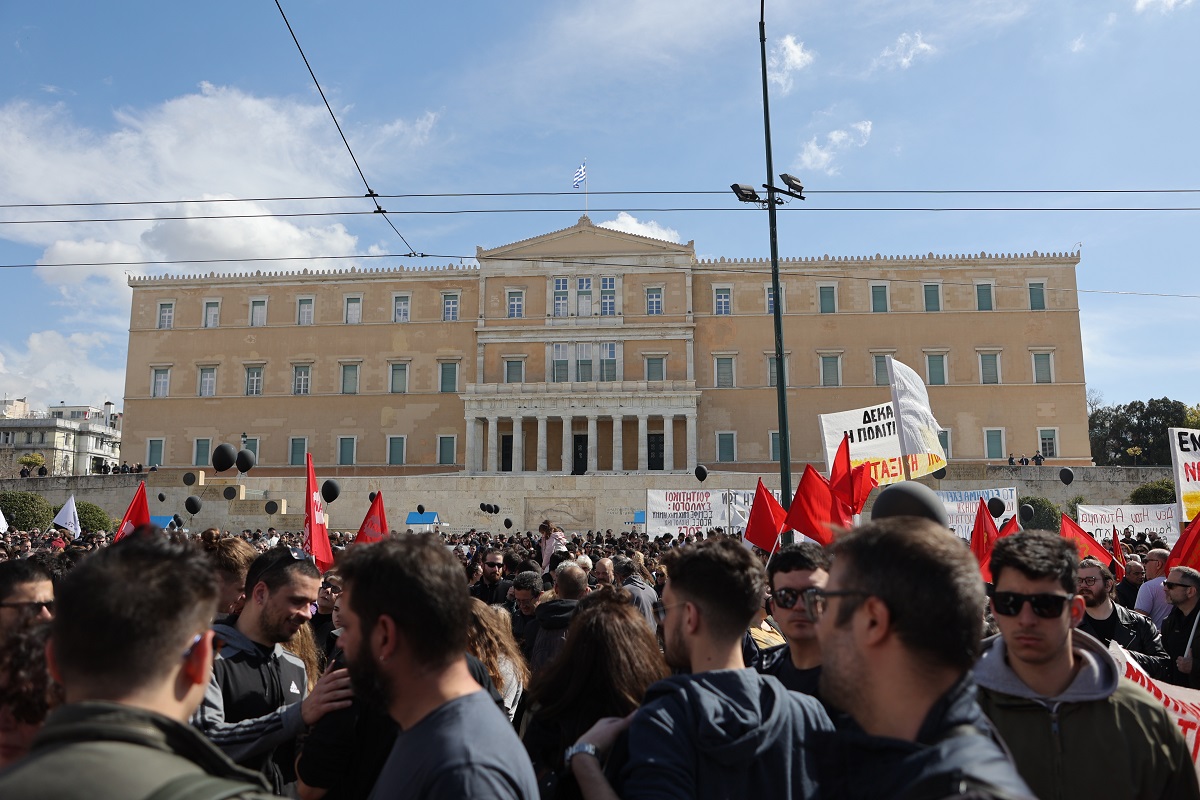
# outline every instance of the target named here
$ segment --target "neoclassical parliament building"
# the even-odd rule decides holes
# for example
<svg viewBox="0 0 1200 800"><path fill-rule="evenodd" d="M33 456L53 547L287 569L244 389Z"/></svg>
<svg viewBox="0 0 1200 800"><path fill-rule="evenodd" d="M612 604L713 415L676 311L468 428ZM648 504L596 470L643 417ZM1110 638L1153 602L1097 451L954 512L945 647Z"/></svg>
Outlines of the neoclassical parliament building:
<svg viewBox="0 0 1200 800"><path fill-rule="evenodd" d="M1042 452L1053 463L1090 464L1084 371L1075 275L1078 253L787 258L780 262L782 291L773 297L769 260L697 259L693 243L679 244L597 227L585 215L572 227L477 253L477 265L424 268L313 270L134 278L121 457L132 463L178 467L209 464L212 449L224 441L257 452L259 474L298 475L310 451L316 464L344 475L417 475L449 472L585 474L722 469L763 474L778 470L777 379L786 387L793 465L825 463L816 415L887 402L887 354L924 376L950 461L1005 463L1009 454ZM775 374L773 303L783 312L785 365Z"/></svg>

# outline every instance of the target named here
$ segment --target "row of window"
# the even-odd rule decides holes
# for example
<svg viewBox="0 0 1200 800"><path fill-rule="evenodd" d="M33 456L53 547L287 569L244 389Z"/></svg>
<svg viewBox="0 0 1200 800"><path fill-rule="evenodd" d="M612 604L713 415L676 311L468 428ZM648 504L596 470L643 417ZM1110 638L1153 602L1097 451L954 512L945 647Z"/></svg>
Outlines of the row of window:
<svg viewBox="0 0 1200 800"><path fill-rule="evenodd" d="M336 438L335 455L336 464L343 466L357 465L358 436L340 436ZM402 466L407 463L407 435L387 435L386 440L387 465ZM438 465L454 465L457 445L457 434L436 436L436 457ZM287 462L288 466L305 466L308 443L308 437L290 437L288 441ZM195 438L192 444L192 464L200 467L209 466L214 445L212 438ZM152 438L147 440L147 466L162 466L165 438ZM242 447L255 453L258 464L263 463L259 450L259 438L247 437Z"/></svg>
<svg viewBox="0 0 1200 800"><path fill-rule="evenodd" d="M313 366L309 364L293 364L292 370L291 395L307 395L311 393ZM388 364L389 393L407 393L409 389L409 362ZM458 389L458 362L438 362L438 392L456 393ZM245 366L244 395L249 396L261 396L264 392L264 365ZM151 376L151 397L170 397L172 367L154 367ZM205 366L198 369L197 395L201 397L215 397L217 393L217 366ZM340 392L344 394L355 394L359 393L360 363L340 364L341 375Z"/></svg>
<svg viewBox="0 0 1200 800"><path fill-rule="evenodd" d="M988 459L1005 459L1007 451L1006 428L982 428L985 449L984 457ZM737 462L737 433L733 431L716 432L716 462ZM1056 458L1058 450L1058 428L1036 428L1037 449L1047 458ZM947 458L952 458L952 429L941 429L939 433L939 439ZM778 462L780 455L778 431L769 431L769 459Z"/></svg>
<svg viewBox="0 0 1200 800"><path fill-rule="evenodd" d="M593 278L579 277L573 289L568 278L554 278L554 288L548 313L555 317L567 317L573 313L581 317L592 316L597 309L600 316L616 316L619 312L615 277L601 277L598 305L593 304ZM818 309L821 314L838 313L838 286L833 283L817 286ZM871 311L877 313L891 311L890 284L882 282L870 285ZM343 297L343 324L358 324L362 322L363 294L354 294ZM524 289L511 289L506 291L506 313L508 318L524 318L526 314L526 294ZM719 316L733 314L733 286L713 288L713 314ZM925 312L939 312L944 309L941 283L925 283L922 288ZM411 317L411 294L394 292L392 299L392 323L408 322ZM993 282L977 282L975 286L975 308L979 311L995 311ZM441 294L441 320L459 321L460 295L455 291L448 291ZM248 325L254 327L267 325L267 297L249 299ZM645 288L645 315L664 315L663 287ZM314 325L314 297L297 298L295 321L297 325ZM1032 280L1027 285L1030 310L1045 310L1045 282ZM203 327L214 328L220 326L221 300L204 300ZM158 304L157 328L162 329L174 328L175 301L163 301ZM774 313L774 293L772 287L766 287L766 313ZM783 295L786 311L786 291Z"/></svg>

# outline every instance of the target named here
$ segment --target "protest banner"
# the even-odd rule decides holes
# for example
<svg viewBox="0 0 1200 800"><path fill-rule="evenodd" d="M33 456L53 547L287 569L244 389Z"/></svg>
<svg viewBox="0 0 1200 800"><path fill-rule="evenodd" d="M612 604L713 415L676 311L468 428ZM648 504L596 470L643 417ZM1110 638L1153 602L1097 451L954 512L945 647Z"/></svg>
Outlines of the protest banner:
<svg viewBox="0 0 1200 800"><path fill-rule="evenodd" d="M1080 526L1100 542L1110 540L1114 526L1121 537L1128 535L1136 537L1140 533L1165 539L1169 547L1179 538L1179 529L1176 504L1155 505L1117 505L1113 506L1081 505L1077 506L1077 519Z"/></svg>
<svg viewBox="0 0 1200 800"><path fill-rule="evenodd" d="M849 437L851 466L856 467L862 464L870 464L872 475L880 486L905 480L900 444L893 403L889 401L864 408L818 415L826 466L832 463L844 437ZM931 454L921 454L907 457L910 475L927 475L946 464Z"/></svg>
<svg viewBox="0 0 1200 800"><path fill-rule="evenodd" d="M1180 513L1178 521L1182 523L1190 522L1200 511L1200 430L1180 428L1169 428L1173 473Z"/></svg>
<svg viewBox="0 0 1200 800"><path fill-rule="evenodd" d="M944 504L951 527L958 537L970 540L980 500L987 501L994 497L1000 498L1005 504L1005 510L996 520L997 528L1018 512L1016 487L992 489L961 491L936 491L935 493Z"/></svg>
<svg viewBox="0 0 1200 800"><path fill-rule="evenodd" d="M1200 777L1200 691L1157 681L1150 677L1123 648L1113 642L1109 647L1109 651L1116 657L1125 677L1143 688L1153 696L1154 700L1162 704L1178 725L1185 739L1194 765Z"/></svg>
<svg viewBox="0 0 1200 800"><path fill-rule="evenodd" d="M652 537L669 533L678 536L705 532L711 528L720 527L728 531L745 529L755 495L755 489L714 491L704 490L667 490L647 489L645 532ZM780 500L778 490L769 490L776 500Z"/></svg>
<svg viewBox="0 0 1200 800"><path fill-rule="evenodd" d="M937 471L946 466L946 455L940 441L941 428L933 414L927 390L921 377L911 368L889 355L886 359L893 405L895 409L901 454L918 459L909 466L909 478L917 478Z"/></svg>

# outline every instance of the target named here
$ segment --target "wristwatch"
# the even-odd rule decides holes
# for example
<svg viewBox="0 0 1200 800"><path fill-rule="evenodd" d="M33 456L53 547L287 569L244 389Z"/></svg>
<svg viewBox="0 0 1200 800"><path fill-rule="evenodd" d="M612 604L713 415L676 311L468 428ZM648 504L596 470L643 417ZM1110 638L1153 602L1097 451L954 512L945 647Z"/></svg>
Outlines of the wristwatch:
<svg viewBox="0 0 1200 800"><path fill-rule="evenodd" d="M577 755L584 754L599 758L597 747L593 744L588 742L579 742L567 748L564 753L564 769L569 770L572 758Z"/></svg>

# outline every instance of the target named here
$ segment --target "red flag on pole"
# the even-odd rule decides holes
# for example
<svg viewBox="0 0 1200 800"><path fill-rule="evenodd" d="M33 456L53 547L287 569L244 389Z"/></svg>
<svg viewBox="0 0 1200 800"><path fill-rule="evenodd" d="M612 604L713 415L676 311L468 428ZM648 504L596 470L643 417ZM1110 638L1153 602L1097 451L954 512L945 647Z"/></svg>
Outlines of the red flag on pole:
<svg viewBox="0 0 1200 800"><path fill-rule="evenodd" d="M1095 540L1090 534L1079 526L1064 513L1061 518L1060 529L1061 536L1074 540L1081 560L1089 556L1093 557L1102 564L1111 567L1114 559L1112 554Z"/></svg>
<svg viewBox="0 0 1200 800"><path fill-rule="evenodd" d="M1009 518L1000 529L998 533L999 538L1001 538L1021 531L1021 529L1018 521L1018 517L1015 515Z"/></svg>
<svg viewBox="0 0 1200 800"><path fill-rule="evenodd" d="M1113 570L1114 576L1117 582L1122 581L1125 575L1126 560L1119 537L1119 532L1114 525L1112 540L1112 551L1114 559Z"/></svg>
<svg viewBox="0 0 1200 800"><path fill-rule="evenodd" d="M849 528L852 524L848 508L831 490L829 482L809 465L807 465L785 519L785 525L824 545L830 544L833 538L831 528L835 526Z"/></svg>
<svg viewBox="0 0 1200 800"><path fill-rule="evenodd" d="M318 486L312 461L311 453L306 453L307 472L303 550L313 556L318 569L323 575L333 564L333 556L329 541L325 516L325 505Z"/></svg>
<svg viewBox="0 0 1200 800"><path fill-rule="evenodd" d="M385 513L382 492L376 492L375 497L361 525L354 542L356 544L378 542L385 538L389 531Z"/></svg>
<svg viewBox="0 0 1200 800"><path fill-rule="evenodd" d="M780 533L784 530L787 513L773 495L765 486L760 477L744 534L744 540L768 552L774 552Z"/></svg>
<svg viewBox="0 0 1200 800"><path fill-rule="evenodd" d="M119 541L139 526L152 524L148 504L145 486L145 481L141 481L114 535L114 542Z"/></svg>
<svg viewBox="0 0 1200 800"><path fill-rule="evenodd" d="M1200 568L1200 514L1198 514L1186 527L1170 552L1167 562L1168 570L1177 566L1186 566L1194 568Z"/></svg>
<svg viewBox="0 0 1200 800"><path fill-rule="evenodd" d="M986 501L981 498L973 526L970 542L970 548L980 565L981 574L985 582L992 583L992 577L990 571L990 558L995 542L1001 536L996 528L994 520L987 506Z"/></svg>
<svg viewBox="0 0 1200 800"><path fill-rule="evenodd" d="M831 491L849 507L851 515L860 513L872 489L879 485L871 473L869 462L852 468L849 452L850 444L849 434L845 434L831 466L829 480Z"/></svg>

